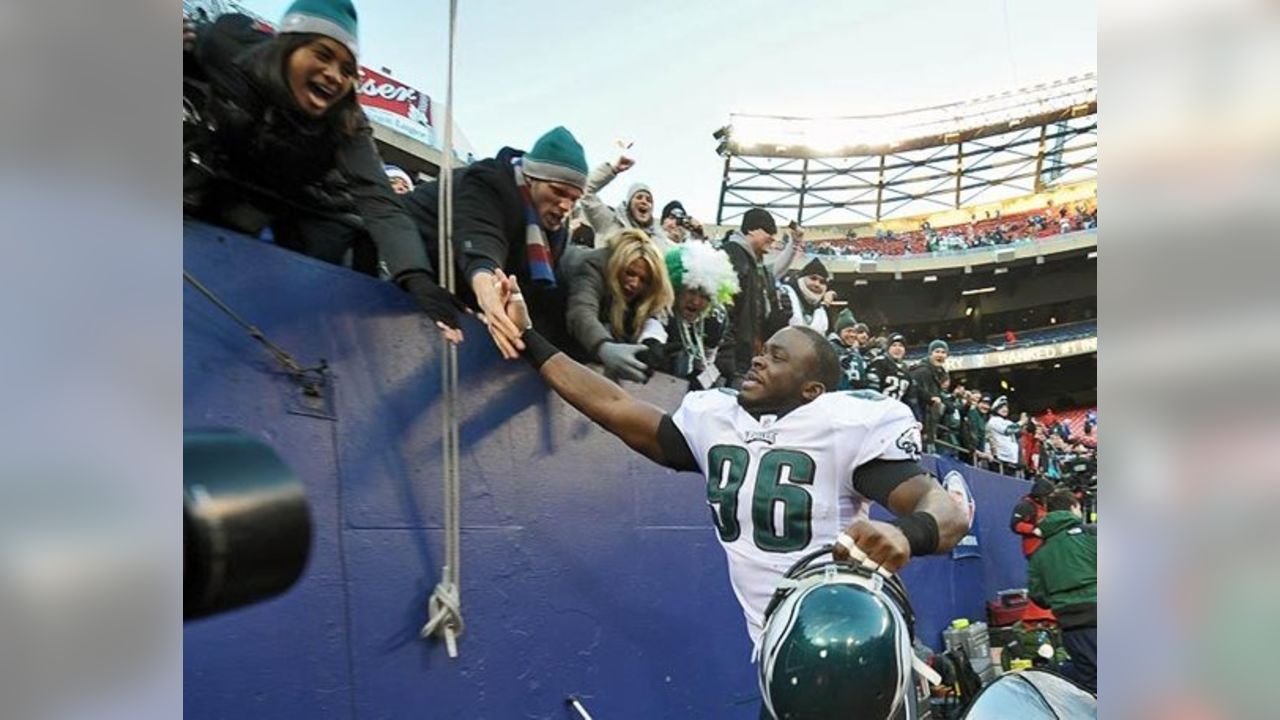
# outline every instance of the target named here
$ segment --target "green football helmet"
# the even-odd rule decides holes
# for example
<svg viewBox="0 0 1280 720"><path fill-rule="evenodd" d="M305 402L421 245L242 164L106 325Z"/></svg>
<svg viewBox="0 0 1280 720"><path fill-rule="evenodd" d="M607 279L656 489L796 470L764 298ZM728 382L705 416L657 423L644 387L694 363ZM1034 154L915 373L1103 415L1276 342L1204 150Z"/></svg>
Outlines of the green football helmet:
<svg viewBox="0 0 1280 720"><path fill-rule="evenodd" d="M758 675L764 705L775 720L883 720L914 716L912 644L914 618L904 586L896 576L886 576L854 563L833 561L830 546L803 556L786 574L765 612L765 622L759 650Z"/></svg>

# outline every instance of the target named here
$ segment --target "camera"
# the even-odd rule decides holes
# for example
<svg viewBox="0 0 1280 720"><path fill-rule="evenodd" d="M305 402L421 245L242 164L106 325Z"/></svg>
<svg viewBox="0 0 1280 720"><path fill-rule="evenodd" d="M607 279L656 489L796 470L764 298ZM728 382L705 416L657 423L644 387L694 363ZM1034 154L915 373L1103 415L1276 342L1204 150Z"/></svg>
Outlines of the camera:
<svg viewBox="0 0 1280 720"><path fill-rule="evenodd" d="M183 507L183 542L184 622L258 602L279 595L292 586L305 570L311 543L311 524L304 486L271 447L252 437L237 431L205 430L184 432Z"/></svg>

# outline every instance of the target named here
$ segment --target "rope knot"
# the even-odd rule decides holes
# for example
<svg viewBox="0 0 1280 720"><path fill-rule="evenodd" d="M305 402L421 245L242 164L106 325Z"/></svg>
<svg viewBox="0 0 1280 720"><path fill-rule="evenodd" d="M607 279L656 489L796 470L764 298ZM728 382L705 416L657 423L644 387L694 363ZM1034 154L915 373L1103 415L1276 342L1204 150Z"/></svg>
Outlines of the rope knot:
<svg viewBox="0 0 1280 720"><path fill-rule="evenodd" d="M428 602L429 617L427 622L420 631L420 637L424 639L437 635L445 641L448 654L452 659L457 657L456 639L463 633L464 623L461 613L459 589L452 581L442 580L436 586Z"/></svg>

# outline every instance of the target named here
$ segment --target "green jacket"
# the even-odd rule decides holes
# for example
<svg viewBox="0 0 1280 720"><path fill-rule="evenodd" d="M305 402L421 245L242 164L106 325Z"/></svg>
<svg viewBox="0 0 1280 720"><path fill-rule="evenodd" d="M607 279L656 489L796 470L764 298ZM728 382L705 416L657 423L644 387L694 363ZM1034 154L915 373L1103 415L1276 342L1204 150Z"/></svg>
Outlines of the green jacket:
<svg viewBox="0 0 1280 720"><path fill-rule="evenodd" d="M1034 602L1053 611L1063 629L1096 627L1097 605L1097 543L1096 526L1084 526L1082 521L1069 511L1055 511L1047 514L1038 525L1045 542L1028 560L1029 595Z"/></svg>

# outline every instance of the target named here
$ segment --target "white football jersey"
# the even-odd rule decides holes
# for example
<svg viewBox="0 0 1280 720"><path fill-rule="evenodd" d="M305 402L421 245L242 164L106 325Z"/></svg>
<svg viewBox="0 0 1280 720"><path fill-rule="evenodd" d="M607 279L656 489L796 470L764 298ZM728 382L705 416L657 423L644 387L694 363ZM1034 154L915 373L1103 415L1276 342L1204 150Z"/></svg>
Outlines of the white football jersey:
<svg viewBox="0 0 1280 720"><path fill-rule="evenodd" d="M728 562L731 583L744 612L753 644L757 644L763 628L764 612L780 578L802 555L834 540L856 519L867 515L869 501L853 489L853 469L869 461L918 459L920 450L920 428L906 405L870 391L829 392L779 418L767 414L758 420L740 406L734 391L709 390L689 393L672 417L707 479L707 501Z"/></svg>

